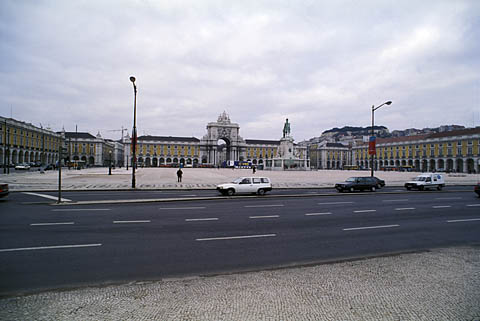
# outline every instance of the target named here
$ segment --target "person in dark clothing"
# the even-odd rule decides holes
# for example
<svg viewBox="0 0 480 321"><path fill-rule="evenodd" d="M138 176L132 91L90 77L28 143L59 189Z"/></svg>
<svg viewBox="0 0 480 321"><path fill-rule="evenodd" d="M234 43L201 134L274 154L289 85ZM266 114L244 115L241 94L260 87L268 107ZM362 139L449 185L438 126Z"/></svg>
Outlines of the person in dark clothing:
<svg viewBox="0 0 480 321"><path fill-rule="evenodd" d="M182 182L182 177L183 173L180 167L179 170L177 172L177 180L178 182Z"/></svg>
<svg viewBox="0 0 480 321"><path fill-rule="evenodd" d="M254 175L256 171L256 167L254 165L252 168L252 169Z"/></svg>

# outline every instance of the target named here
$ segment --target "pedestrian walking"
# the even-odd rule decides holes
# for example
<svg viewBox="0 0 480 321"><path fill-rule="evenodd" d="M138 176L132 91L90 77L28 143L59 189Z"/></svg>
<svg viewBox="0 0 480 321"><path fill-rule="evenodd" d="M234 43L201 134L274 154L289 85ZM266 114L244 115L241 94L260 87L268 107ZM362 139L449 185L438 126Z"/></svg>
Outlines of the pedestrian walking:
<svg viewBox="0 0 480 321"><path fill-rule="evenodd" d="M178 182L182 182L182 178L183 172L180 167L177 172L177 180Z"/></svg>
<svg viewBox="0 0 480 321"><path fill-rule="evenodd" d="M252 171L254 175L256 171L256 167L254 166L252 166Z"/></svg>

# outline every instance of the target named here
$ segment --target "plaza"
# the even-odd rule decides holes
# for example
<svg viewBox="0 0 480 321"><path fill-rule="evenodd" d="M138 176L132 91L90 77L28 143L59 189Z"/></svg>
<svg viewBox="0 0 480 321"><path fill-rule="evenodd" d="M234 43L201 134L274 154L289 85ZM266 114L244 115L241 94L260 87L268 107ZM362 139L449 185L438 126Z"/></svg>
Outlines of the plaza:
<svg viewBox="0 0 480 321"><path fill-rule="evenodd" d="M136 170L137 189L214 189L217 184L231 181L238 177L252 175L252 169L204 168L183 168L183 183L177 183L176 168L140 168ZM279 188L333 188L334 184L353 176L369 176L370 171L328 170L298 171L281 171L259 170L253 175L258 176L266 176L270 178L274 189ZM112 169L112 175L108 175L108 168L91 168L79 170L62 170L62 189L69 190L131 189L131 168L127 171L125 167ZM11 191L20 190L56 190L58 186L58 171L46 171L42 173L38 171L29 171L27 172L19 172L2 176L2 182L8 183ZM418 175L414 172L392 172L376 171L374 175L385 180L387 186L396 186L403 187L404 182ZM475 185L480 179L480 174L466 174L462 173L450 174L445 174L446 185Z"/></svg>

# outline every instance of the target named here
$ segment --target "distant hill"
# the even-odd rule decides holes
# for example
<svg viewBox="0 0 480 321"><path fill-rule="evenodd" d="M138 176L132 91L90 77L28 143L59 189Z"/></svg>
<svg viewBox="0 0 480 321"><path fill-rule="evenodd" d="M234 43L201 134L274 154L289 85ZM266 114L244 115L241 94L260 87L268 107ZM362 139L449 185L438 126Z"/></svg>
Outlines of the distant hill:
<svg viewBox="0 0 480 321"><path fill-rule="evenodd" d="M324 134L333 133L346 134L350 132L353 135L357 135L361 133L367 133L371 130L371 126L365 127L343 126L345 127L339 128L334 128L323 132L322 135ZM387 131L388 133L388 128L384 126L374 126L374 131Z"/></svg>

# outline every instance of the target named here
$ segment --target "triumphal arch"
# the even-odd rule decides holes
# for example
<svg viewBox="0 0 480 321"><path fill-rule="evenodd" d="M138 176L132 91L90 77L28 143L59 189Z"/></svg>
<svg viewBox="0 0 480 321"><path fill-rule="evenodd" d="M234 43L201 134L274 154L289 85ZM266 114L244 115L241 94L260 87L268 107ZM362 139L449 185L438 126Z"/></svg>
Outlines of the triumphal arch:
<svg viewBox="0 0 480 321"><path fill-rule="evenodd" d="M202 163L216 164L220 164L224 161L237 160L241 160L245 145L245 141L239 134L240 126L236 123L232 123L227 113L224 111L218 118L216 122L211 122L206 125L207 133L201 140ZM219 145L219 140L224 142Z"/></svg>

